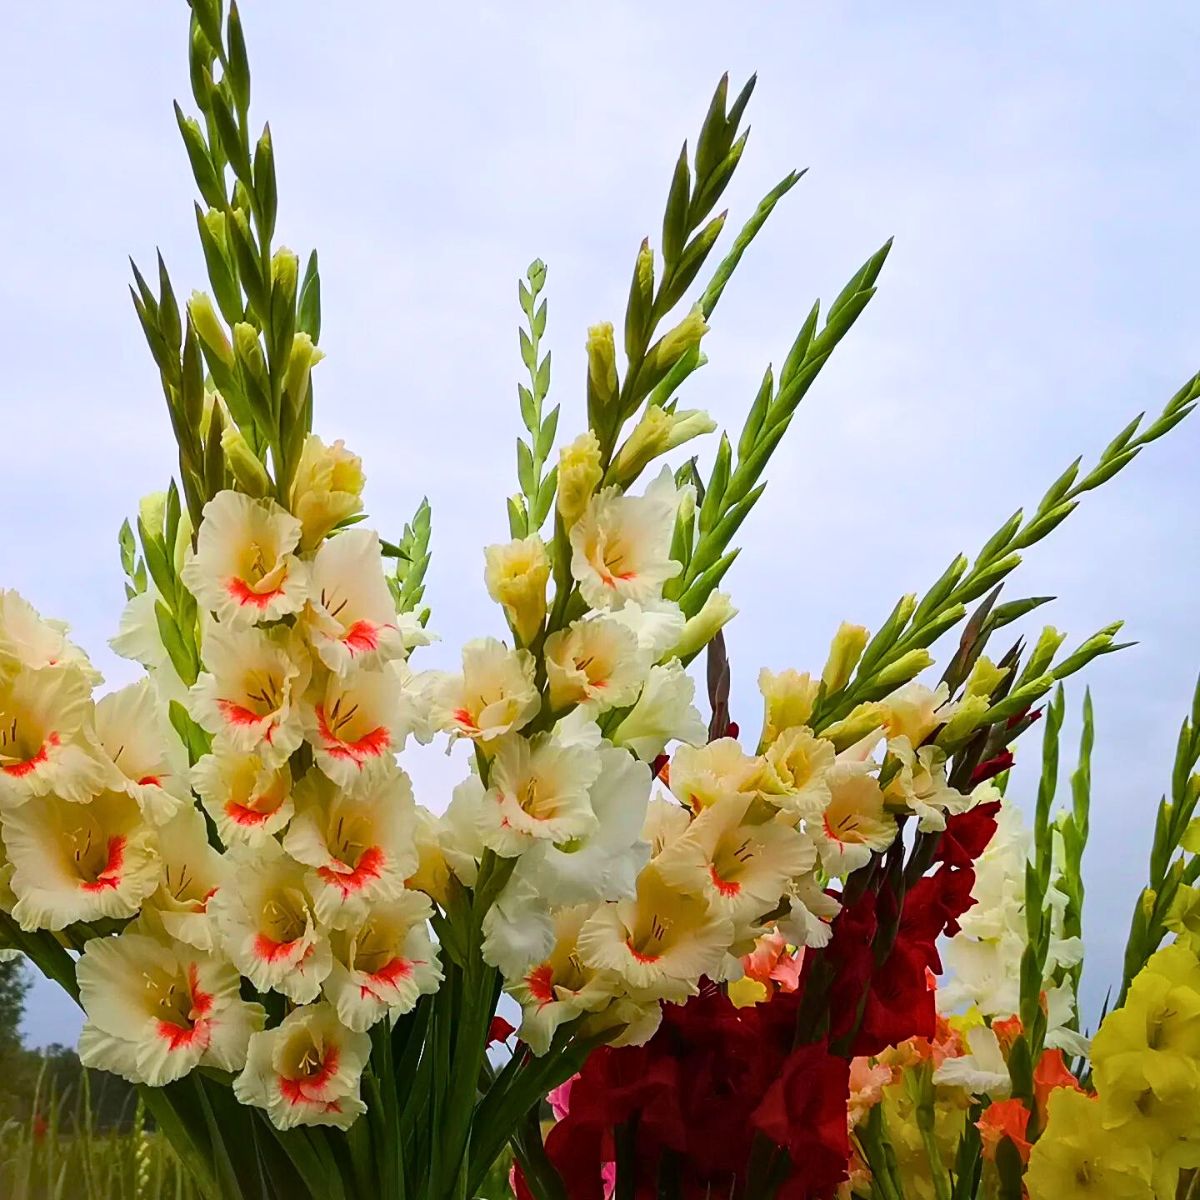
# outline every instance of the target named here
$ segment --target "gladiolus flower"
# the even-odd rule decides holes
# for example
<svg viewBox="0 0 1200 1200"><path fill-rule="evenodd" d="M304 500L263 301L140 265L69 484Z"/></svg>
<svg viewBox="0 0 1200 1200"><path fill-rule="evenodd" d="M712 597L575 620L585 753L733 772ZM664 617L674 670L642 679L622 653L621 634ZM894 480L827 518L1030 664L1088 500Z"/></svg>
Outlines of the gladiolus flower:
<svg viewBox="0 0 1200 1200"><path fill-rule="evenodd" d="M314 902L317 921L338 927L356 922L376 901L396 899L404 890L404 880L419 865L413 839L415 817L411 784L406 774L396 766L354 795L337 788L321 772L309 771L295 788L296 812L283 839L283 848L296 860L311 868L306 884Z"/></svg>
<svg viewBox="0 0 1200 1200"><path fill-rule="evenodd" d="M677 740L694 745L703 744L707 738L707 727L692 702L695 692L695 682L677 661L664 665L657 665L651 668L643 691L637 702L611 736L614 744L626 747L644 761L652 761L670 741Z"/></svg>
<svg viewBox="0 0 1200 1200"><path fill-rule="evenodd" d="M672 793L696 814L725 796L739 795L752 799L759 795L764 781L764 759L746 755L737 741L730 736L696 746L684 744L677 747L669 767L669 782Z"/></svg>
<svg viewBox="0 0 1200 1200"><path fill-rule="evenodd" d="M586 509L588 503L601 481L603 473L600 466L600 449L598 440L594 432L588 430L561 450L558 473L557 508L565 526L569 531Z"/></svg>
<svg viewBox="0 0 1200 1200"><path fill-rule="evenodd" d="M572 547L571 571L585 600L593 610L618 608L627 601L642 603L659 598L664 583L679 574L682 565L669 556L679 497L671 471L667 467L642 496L630 496L611 486L595 495L569 533Z"/></svg>
<svg viewBox="0 0 1200 1200"><path fill-rule="evenodd" d="M324 1125L347 1129L367 1108L359 1096L361 1074L370 1056L370 1035L345 1028L328 1002L296 1009L275 1028L254 1034L250 1041L245 1069L233 1082L234 1095L243 1104L264 1108L275 1127L285 1129L303 1125Z"/></svg>
<svg viewBox="0 0 1200 1200"><path fill-rule="evenodd" d="M522 1007L523 1015L519 1036L536 1055L548 1053L554 1034L560 1026L586 1012L595 1011L607 1004L613 993L612 983L600 973L586 968L581 964L577 951L577 940L582 927L592 910L590 905L561 909L555 916L555 945L549 957L527 971L520 980L510 985L508 990Z"/></svg>
<svg viewBox="0 0 1200 1200"><path fill-rule="evenodd" d="M216 624L211 625L203 645L206 672L202 672L189 694L189 709L194 720L218 739L218 748L243 753L257 752L268 766L284 763L304 738L299 700L309 676L310 662L296 636L289 631L235 630Z"/></svg>
<svg viewBox="0 0 1200 1200"><path fill-rule="evenodd" d="M161 710L149 679L145 679L101 698L95 709L95 729L100 744L117 769L117 782L136 800L143 814L150 823L162 825L192 803L186 777L186 763L182 747L173 733L163 728Z"/></svg>
<svg viewBox="0 0 1200 1200"><path fill-rule="evenodd" d="M304 566L294 554L301 533L299 521L270 500L260 500L226 489L205 504L195 554L182 566L181 579L201 607L213 612L220 621L237 628L272 621L300 610L308 596L308 578Z"/></svg>
<svg viewBox="0 0 1200 1200"><path fill-rule="evenodd" d="M153 938L127 932L115 938L89 939L76 970L86 1020L79 1044L80 1061L87 1067L112 1071L132 1082L160 1088L202 1065L228 1071L240 1070L245 1064L248 1041L266 1023L263 1007L240 999L240 976L232 966L178 943L168 946Z"/></svg>
<svg viewBox="0 0 1200 1200"><path fill-rule="evenodd" d="M524 650L512 651L495 639L485 638L467 642L462 651L463 675L446 677L433 690L433 715L439 726L457 736L466 737L484 744L526 724L538 713L541 699L534 682L535 664L531 654Z"/></svg>
<svg viewBox="0 0 1200 1200"><path fill-rule="evenodd" d="M556 712L577 704L587 704L593 713L631 704L636 700L650 664L648 655L640 649L636 635L623 624L612 618L601 617L573 622L568 630L560 630L546 639L545 656L551 706Z"/></svg>
<svg viewBox="0 0 1200 1200"><path fill-rule="evenodd" d="M1017 1150L1022 1162L1028 1162L1031 1145L1027 1138L1029 1112L1022 1101L1014 1099L993 1101L984 1111L976 1124L980 1132L983 1156L989 1161L995 1161L1000 1141L1006 1137Z"/></svg>
<svg viewBox="0 0 1200 1200"><path fill-rule="evenodd" d="M948 703L950 690L946 684L941 684L934 690L915 682L910 682L888 695L883 702L885 713L883 722L888 738L907 737L911 746L920 746L929 734L953 715L954 707Z"/></svg>
<svg viewBox="0 0 1200 1200"><path fill-rule="evenodd" d="M759 673L758 686L764 701L764 723L759 747L766 748L786 729L808 725L820 686L820 680L811 679L808 674L801 674L790 668L777 674L764 667Z"/></svg>
<svg viewBox="0 0 1200 1200"><path fill-rule="evenodd" d="M837 764L829 774L831 799L819 824L814 822L811 829L823 867L830 876L845 876L865 865L873 852L885 850L895 839L898 830L894 818L885 811L884 797L877 780L852 764Z"/></svg>
<svg viewBox="0 0 1200 1200"><path fill-rule="evenodd" d="M392 671L386 668L379 670L356 669L344 677L332 674L312 689L303 710L305 730L317 767L342 788L369 787L393 767L395 753L402 749L411 725L403 704L400 678Z"/></svg>
<svg viewBox="0 0 1200 1200"><path fill-rule="evenodd" d="M2 815L0 827L13 871L11 886L18 899L12 914L24 930L61 929L77 921L131 917L159 884L159 862L156 831L145 822L136 802L124 792L103 791L86 804L72 803L52 794Z"/></svg>
<svg viewBox="0 0 1200 1200"><path fill-rule="evenodd" d="M542 539L535 534L509 543L488 546L485 550L485 582L489 596L503 607L510 625L520 643L528 645L540 631L546 612L546 589L550 573L550 563Z"/></svg>
<svg viewBox="0 0 1200 1200"><path fill-rule="evenodd" d="M768 788L771 802L783 811L798 819L819 820L831 799L829 777L835 763L836 753L832 743L813 734L811 730L803 726L792 726L780 734L768 748L765 757L772 786Z"/></svg>
<svg viewBox="0 0 1200 1200"><path fill-rule="evenodd" d="M342 1023L352 1030L363 1031L386 1016L398 1016L413 1009L420 995L434 993L443 977L437 950L431 939L427 923L433 911L429 898L417 892L403 891L390 899L379 901L360 911L352 922L330 934L333 964L322 988L326 999L335 1007Z"/></svg>
<svg viewBox="0 0 1200 1200"><path fill-rule="evenodd" d="M251 843L273 835L286 826L294 812L290 769L286 762L276 766L266 766L257 752L240 753L218 745L213 752L200 758L191 771L191 783L214 822L221 840L226 846L246 842Z"/></svg>
<svg viewBox="0 0 1200 1200"><path fill-rule="evenodd" d="M305 551L314 549L335 526L362 509L361 495L365 481L360 458L347 451L341 439L327 447L317 435L309 435L302 450L290 493L289 506L302 527L301 546Z"/></svg>
<svg viewBox="0 0 1200 1200"><path fill-rule="evenodd" d="M227 853L229 877L237 880L237 886L220 888L208 904L223 947L231 960L259 991L278 990L299 1005L315 1000L332 964L329 942L316 927L312 905L304 888L306 868L292 859L271 839L255 847L236 846Z"/></svg>
<svg viewBox="0 0 1200 1200"><path fill-rule="evenodd" d="M594 969L615 971L633 989L662 998L680 1001L696 992L696 983L702 976L716 974L735 935L731 918L713 909L705 898L683 894L669 884L652 863L643 870L638 880L636 898L603 905L586 921L577 939L581 961Z"/></svg>
<svg viewBox="0 0 1200 1200"><path fill-rule="evenodd" d="M502 856L513 857L542 839L560 843L591 834L598 825L587 794L599 775L600 765L595 754L581 747L568 747L556 742L548 735L538 735L532 742L514 734L497 744L488 779L489 786L480 810L480 829L484 844Z"/></svg>
<svg viewBox="0 0 1200 1200"><path fill-rule="evenodd" d="M344 678L356 667L373 667L406 656L404 637L398 626L395 607L381 564L381 547L377 533L352 528L323 543L312 562L309 603L305 616L305 628L314 652L328 668Z"/></svg>
<svg viewBox="0 0 1200 1200"><path fill-rule="evenodd" d="M0 809L21 806L28 798L53 792L64 800L83 802L111 781L111 767L91 739L92 702L87 678L75 667L59 666L32 670L22 669L7 681L0 675Z"/></svg>
<svg viewBox="0 0 1200 1200"><path fill-rule="evenodd" d="M225 879L226 859L207 841L207 828L202 814L190 803L156 831L161 865L161 881L157 890L145 901L140 920L151 931L161 930L166 936L203 951L212 951L214 942L212 924L207 911L208 903Z"/></svg>
<svg viewBox="0 0 1200 1200"><path fill-rule="evenodd" d="M101 684L102 678L92 665L85 652L66 637L68 627L65 622L44 618L15 590L0 589L0 675L17 673L20 669L38 670L47 667L62 666L76 669L92 687Z"/></svg>

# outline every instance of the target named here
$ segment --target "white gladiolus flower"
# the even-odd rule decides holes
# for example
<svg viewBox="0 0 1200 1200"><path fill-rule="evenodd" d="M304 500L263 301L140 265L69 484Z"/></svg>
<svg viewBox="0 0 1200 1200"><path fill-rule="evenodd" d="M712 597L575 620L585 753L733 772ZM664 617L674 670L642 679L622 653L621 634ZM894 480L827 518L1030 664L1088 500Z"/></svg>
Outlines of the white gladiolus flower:
<svg viewBox="0 0 1200 1200"><path fill-rule="evenodd" d="M84 651L65 637L69 626L64 622L45 618L15 590L0 589L0 674L15 674L20 668L36 670L46 667L63 666L78 669L90 686L98 686L103 678L94 668Z"/></svg>
<svg viewBox="0 0 1200 1200"><path fill-rule="evenodd" d="M101 698L95 708L95 727L97 739L117 770L112 786L120 786L138 802L143 814L152 824L162 825L192 803L186 776L186 759L183 748L173 731L164 728L163 715L149 679L144 679Z"/></svg>
<svg viewBox="0 0 1200 1200"><path fill-rule="evenodd" d="M395 899L403 892L405 879L416 870L419 861L414 840L415 814L411 784L404 771L396 766L354 795L338 788L319 772L310 770L295 788L296 812L283 839L283 847L291 857L311 868L305 880L320 923L339 927L355 923L378 901Z"/></svg>
<svg viewBox="0 0 1200 1200"><path fill-rule="evenodd" d="M221 622L238 627L273 621L300 610L308 595L307 570L294 553L300 540L301 522L270 500L261 500L227 489L206 503L197 538L197 550L182 567L181 579L201 607L214 613Z"/></svg>
<svg viewBox="0 0 1200 1200"><path fill-rule="evenodd" d="M254 1034L249 1043L246 1067L233 1083L234 1095L243 1104L264 1108L273 1124L282 1130L304 1125L326 1125L346 1129L367 1109L359 1095L361 1074L370 1056L371 1042L368 1033L350 1031L340 1022L333 1007L327 1003L307 1005L290 1013L277 1027Z"/></svg>
<svg viewBox="0 0 1200 1200"><path fill-rule="evenodd" d="M636 636L639 647L650 656L651 661L660 661L678 643L686 624L686 620L677 602L663 599L658 599L642 604L628 600L620 609L609 614L611 618L627 628Z"/></svg>
<svg viewBox="0 0 1200 1200"><path fill-rule="evenodd" d="M364 1031L384 1017L398 1016L413 1009L420 995L435 993L443 977L438 952L431 939L428 924L433 909L428 897L418 892L404 891L394 898L375 903L361 913L354 922L331 933L332 968L322 987L326 999L334 1006L342 1023L354 1031Z"/></svg>
<svg viewBox="0 0 1200 1200"><path fill-rule="evenodd" d="M462 651L463 675L443 677L432 689L434 719L438 726L454 734L484 743L524 726L538 713L541 699L534 682L535 664L532 655L526 650L512 651L496 639L484 638L467 642Z"/></svg>
<svg viewBox="0 0 1200 1200"><path fill-rule="evenodd" d="M239 843L253 843L276 834L288 824L294 811L290 768L286 762L276 766L267 766L257 752L240 753L225 747L215 746L213 752L200 758L191 770L191 783L214 822L222 842L227 846Z"/></svg>
<svg viewBox="0 0 1200 1200"><path fill-rule="evenodd" d="M831 876L844 876L865 865L873 852L887 849L895 839L897 832L896 820L886 811L883 793L874 777L864 772L857 763L839 763L827 774L832 797L820 821L808 822L807 827L815 841L823 869Z"/></svg>
<svg viewBox="0 0 1200 1200"><path fill-rule="evenodd" d="M624 495L618 487L605 488L590 499L584 513L569 531L572 548L571 571L588 606L596 610L619 608L628 600L643 604L661 597L663 583L679 574L682 565L669 556L679 498L671 470L666 467L641 496Z"/></svg>
<svg viewBox="0 0 1200 1200"><path fill-rule="evenodd" d="M65 665L34 670L23 669L7 680L0 675L0 810L21 805L30 798L52 792L64 800L83 802L110 782L112 768L94 742L92 731L93 708L88 680L79 670Z"/></svg>
<svg viewBox="0 0 1200 1200"><path fill-rule="evenodd" d="M789 898L789 912L776 922L776 927L792 945L819 948L828 944L832 937L831 922L841 911L841 903L823 889L813 874L793 881L792 889L793 893Z"/></svg>
<svg viewBox="0 0 1200 1200"><path fill-rule="evenodd" d="M78 1046L82 1065L115 1072L130 1081L160 1088L202 1065L235 1072L244 1066L249 1038L265 1024L263 1007L240 999L240 976L232 966L178 943L168 946L153 938L127 932L115 938L89 939L76 969L86 1020Z"/></svg>
<svg viewBox="0 0 1200 1200"><path fill-rule="evenodd" d="M395 606L382 569L380 539L374 531L350 529L322 543L312 563L309 603L305 613L305 626L315 654L330 670L344 676L356 666L373 667L406 655L405 639L397 625Z"/></svg>
<svg viewBox="0 0 1200 1200"><path fill-rule="evenodd" d="M517 979L534 963L544 958L550 951L554 942L554 921L547 903L526 884L517 880L511 880L485 914L482 923L483 938L481 952L485 962L497 968L506 979Z"/></svg>
<svg viewBox="0 0 1200 1200"><path fill-rule="evenodd" d="M298 638L291 631L237 630L210 622L202 650L206 668L189 693L189 709L194 720L217 738L221 747L244 753L257 752L268 766L283 763L304 739L299 699L309 679L310 661Z"/></svg>
<svg viewBox="0 0 1200 1200"><path fill-rule="evenodd" d="M139 922L150 932L162 931L166 936L203 951L211 951L214 945L214 931L207 904L225 880L226 859L207 841L207 828L202 814L190 803L171 820L157 829L157 837L161 868L160 886L144 903Z"/></svg>
<svg viewBox="0 0 1200 1200"><path fill-rule="evenodd" d="M642 839L649 847L651 859L655 858L669 845L686 831L691 821L690 812L659 792L652 797L648 806L642 832Z"/></svg>
<svg viewBox="0 0 1200 1200"><path fill-rule="evenodd" d="M331 673L313 689L303 707L305 732L318 768L342 788L368 787L392 769L395 755L403 746L411 727L403 704L400 678L386 667L379 670L355 669L343 677Z"/></svg>
<svg viewBox="0 0 1200 1200"><path fill-rule="evenodd" d="M478 864L485 850L481 817L485 788L477 775L471 774L453 789L451 800L440 820L440 845L449 868L464 886L473 888L476 883Z"/></svg>
<svg viewBox="0 0 1200 1200"><path fill-rule="evenodd" d="M717 974L735 937L731 918L711 907L706 898L684 894L666 882L651 861L638 878L636 898L602 905L586 920L578 936L578 951L582 962L593 969L614 971L630 988L640 990L647 999L652 997L680 1001L696 993L699 978Z"/></svg>
<svg viewBox="0 0 1200 1200"><path fill-rule="evenodd" d="M649 655L640 649L636 635L629 628L612 618L601 617L590 620L575 621L567 630L560 630L545 640L545 657L551 707L558 712L573 705L588 704L594 713L634 703L637 697L650 664Z"/></svg>
<svg viewBox="0 0 1200 1200"><path fill-rule="evenodd" d="M589 901L625 899L634 896L637 876L649 857L649 845L641 839L651 785L650 770L626 752L604 743L596 752L600 771L589 792L589 803L598 823L593 833L559 844L543 840L525 852L518 863L512 879L524 881L554 906L575 905Z"/></svg>
<svg viewBox="0 0 1200 1200"><path fill-rule="evenodd" d="M134 799L124 792L103 791L86 804L76 804L51 794L0 816L0 829L13 871L11 886L18 899L12 914L24 930L61 929L77 921L91 921L103 917L130 918L158 885L160 868L156 831L145 821Z"/></svg>
<svg viewBox="0 0 1200 1200"><path fill-rule="evenodd" d="M902 735L888 742L888 752L900 761L900 768L885 787L885 796L890 805L908 809L918 817L918 829L923 832L936 832L946 829L946 816L965 812L974 805L972 797L948 786L945 776L945 752L933 745L925 745L914 751L908 738Z"/></svg>
<svg viewBox="0 0 1200 1200"><path fill-rule="evenodd" d="M588 904L559 910L554 919L554 946L550 954L507 988L522 1008L523 1018L518 1035L537 1056L547 1053L554 1035L559 1027L582 1014L603 1008L613 998L614 986L612 977L583 967L577 953L578 933L593 909Z"/></svg>
<svg viewBox="0 0 1200 1200"><path fill-rule="evenodd" d="M665 665L656 665L650 671L640 698L612 735L613 744L626 747L644 761L650 762L663 751L668 742L676 740L693 745L702 745L707 739L707 727L692 702L695 692L695 682L676 660Z"/></svg>
<svg viewBox="0 0 1200 1200"><path fill-rule="evenodd" d="M159 595L151 582L145 591L135 595L127 601L120 618L117 635L109 639L109 647L121 657L138 662L146 668L161 703L165 705L174 700L187 707L188 688L178 674L162 641L156 610Z"/></svg>
<svg viewBox="0 0 1200 1200"><path fill-rule="evenodd" d="M559 843L590 835L598 824L587 795L601 768L597 756L586 749L559 745L549 735L541 734L530 741L514 734L497 743L488 779L489 787L480 809L480 829L484 844L505 857L518 855L541 839Z"/></svg>
<svg viewBox="0 0 1200 1200"><path fill-rule="evenodd" d="M304 886L306 868L286 855L272 839L254 847L236 846L227 853L229 875L237 884L219 889L208 904L223 948L231 960L259 991L278 990L298 1004L306 1004L315 999L332 966L329 940L316 927L312 905Z"/></svg>
<svg viewBox="0 0 1200 1200"><path fill-rule="evenodd" d="M979 1025L967 1030L965 1036L969 1054L947 1058L934 1070L933 1083L960 1087L975 1096L987 1096L993 1099L1007 1097L1011 1091L1011 1076L995 1032L987 1026Z"/></svg>
<svg viewBox="0 0 1200 1200"><path fill-rule="evenodd" d="M753 921L776 906L791 880L809 872L816 863L816 853L809 838L777 819L752 824L747 818L751 803L745 796L729 796L704 809L681 837L667 846L655 860L655 866L665 882L686 892L707 896L714 907L737 921Z"/></svg>

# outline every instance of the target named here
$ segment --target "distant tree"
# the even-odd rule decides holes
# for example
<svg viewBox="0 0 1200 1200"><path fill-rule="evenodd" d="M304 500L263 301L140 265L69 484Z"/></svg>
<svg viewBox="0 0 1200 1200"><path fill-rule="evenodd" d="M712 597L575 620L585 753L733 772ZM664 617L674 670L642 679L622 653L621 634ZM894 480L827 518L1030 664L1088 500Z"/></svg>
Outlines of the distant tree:
<svg viewBox="0 0 1200 1200"><path fill-rule="evenodd" d="M24 958L15 958L0 962L0 1120L25 1115L28 1106L27 1098L31 1075L27 1052L23 1049L20 1028L24 1013L25 999L30 983Z"/></svg>

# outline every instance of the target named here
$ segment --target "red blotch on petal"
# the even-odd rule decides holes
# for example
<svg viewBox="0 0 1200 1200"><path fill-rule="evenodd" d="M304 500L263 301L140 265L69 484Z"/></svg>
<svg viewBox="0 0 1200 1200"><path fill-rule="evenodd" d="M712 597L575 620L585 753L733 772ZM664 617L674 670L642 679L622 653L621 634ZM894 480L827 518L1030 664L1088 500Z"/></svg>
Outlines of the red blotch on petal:
<svg viewBox="0 0 1200 1200"><path fill-rule="evenodd" d="M242 579L235 577L227 581L226 588L227 593L240 605L257 608L261 610L266 608L273 599L283 594L283 587L278 587L262 592L257 592Z"/></svg>
<svg viewBox="0 0 1200 1200"><path fill-rule="evenodd" d="M117 888L120 884L126 843L125 836L114 836L108 840L106 864L95 880L81 883L81 890L88 893L97 893Z"/></svg>
<svg viewBox="0 0 1200 1200"><path fill-rule="evenodd" d="M378 879L386 862L386 857L381 848L373 846L364 851L355 867L350 868L344 864L317 868L317 874L323 881L340 890L344 898L360 890L370 883Z"/></svg>

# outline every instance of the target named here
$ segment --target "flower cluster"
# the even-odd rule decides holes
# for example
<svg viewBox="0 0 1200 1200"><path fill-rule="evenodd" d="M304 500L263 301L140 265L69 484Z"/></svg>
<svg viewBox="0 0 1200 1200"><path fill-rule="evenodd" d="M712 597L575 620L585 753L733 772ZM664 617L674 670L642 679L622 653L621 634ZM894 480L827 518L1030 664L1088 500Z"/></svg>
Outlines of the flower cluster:
<svg viewBox="0 0 1200 1200"><path fill-rule="evenodd" d="M417 809L396 755L421 718L405 654L420 633L398 615L383 572L377 534L349 528L327 539L329 495L298 481L293 514L274 502L227 490L212 498L178 576L199 605L202 670L183 696L191 726L207 749L191 767L166 705L182 685L153 629L139 623L143 595L131 598L118 648L146 647L153 675L92 703L94 672L61 631L9 592L2 611L4 756L0 761L0 821L12 915L25 931L50 930L79 938L78 988L87 1017L79 1048L83 1062L158 1087L202 1065L239 1073L234 1090L242 1102L263 1106L280 1127L301 1123L349 1124L364 1108L358 1092L372 1024L408 1010L442 978L427 896L405 885L418 869ZM345 454L312 438L306 452L315 472ZM288 1015L267 1029L271 994L287 1002ZM259 999L242 999L244 978Z"/></svg>

